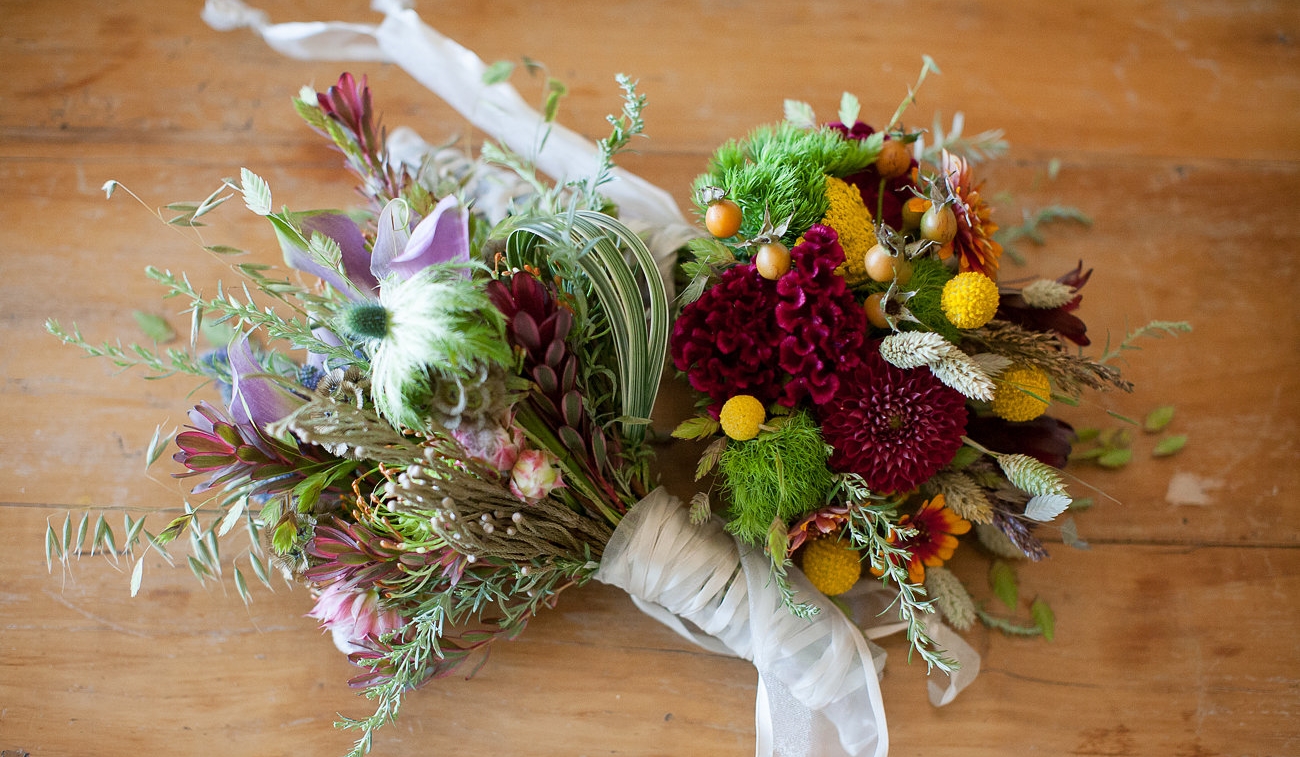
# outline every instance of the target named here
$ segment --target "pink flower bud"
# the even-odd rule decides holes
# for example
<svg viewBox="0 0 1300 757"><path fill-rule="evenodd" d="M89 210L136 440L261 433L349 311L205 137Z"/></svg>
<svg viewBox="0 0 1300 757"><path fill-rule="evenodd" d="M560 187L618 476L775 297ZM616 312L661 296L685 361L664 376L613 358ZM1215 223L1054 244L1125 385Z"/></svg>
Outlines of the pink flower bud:
<svg viewBox="0 0 1300 757"><path fill-rule="evenodd" d="M406 621L396 610L380 608L377 591L373 588L360 589L341 581L331 584L321 591L314 608L307 615L320 621L322 628L332 632L336 646L346 653L362 649L361 642L368 638L377 639L386 632L398 629L405 625Z"/></svg>
<svg viewBox="0 0 1300 757"><path fill-rule="evenodd" d="M545 496L552 490L565 486L555 456L548 452L540 450L525 450L520 453L512 469L510 487L511 492L525 501L534 502Z"/></svg>
<svg viewBox="0 0 1300 757"><path fill-rule="evenodd" d="M460 443L470 457L487 464L504 473L511 471L515 464L523 441L522 432L516 428L508 429L495 425L487 428L473 429L463 427L452 432L452 436Z"/></svg>

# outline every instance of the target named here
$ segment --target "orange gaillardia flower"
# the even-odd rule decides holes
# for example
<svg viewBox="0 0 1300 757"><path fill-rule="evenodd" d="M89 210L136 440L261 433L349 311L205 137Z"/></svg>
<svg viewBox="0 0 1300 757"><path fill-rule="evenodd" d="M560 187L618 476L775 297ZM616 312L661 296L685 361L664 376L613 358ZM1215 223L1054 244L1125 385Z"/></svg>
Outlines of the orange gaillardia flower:
<svg viewBox="0 0 1300 757"><path fill-rule="evenodd" d="M944 496L939 494L922 504L921 508L913 515L900 517L898 527L916 529L916 534L900 541L897 545L911 552L911 559L907 565L909 581L915 584L922 584L925 579L925 567L938 567L951 558L958 544L957 536L967 533L971 528L971 524L946 506Z"/></svg>

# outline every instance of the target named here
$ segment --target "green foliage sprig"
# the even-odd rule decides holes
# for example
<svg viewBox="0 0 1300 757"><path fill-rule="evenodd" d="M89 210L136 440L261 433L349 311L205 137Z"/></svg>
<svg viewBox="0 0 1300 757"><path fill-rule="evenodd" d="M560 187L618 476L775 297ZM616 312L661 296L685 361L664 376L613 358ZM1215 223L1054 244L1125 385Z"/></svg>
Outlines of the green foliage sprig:
<svg viewBox="0 0 1300 757"><path fill-rule="evenodd" d="M924 615L935 612L934 599L923 599L928 594L924 587L910 582L907 566L911 558L909 551L896 545L895 540L915 535L915 530L897 527L896 509L894 505L871 494L859 476L848 474L840 476L840 487L850 506L847 531L855 547L865 552L872 571L880 574L883 581L892 582L897 588L896 603L899 618L907 624L906 636L911 645L909 659L914 651L926 662L928 672L936 668L950 674L959 667L956 661L944 655L925 628Z"/></svg>

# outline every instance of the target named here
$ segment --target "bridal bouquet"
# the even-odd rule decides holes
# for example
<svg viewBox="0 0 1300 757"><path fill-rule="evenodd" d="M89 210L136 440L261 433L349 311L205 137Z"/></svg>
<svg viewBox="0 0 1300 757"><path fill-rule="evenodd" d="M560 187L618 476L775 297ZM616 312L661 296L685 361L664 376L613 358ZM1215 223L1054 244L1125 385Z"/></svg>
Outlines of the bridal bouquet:
<svg viewBox="0 0 1300 757"><path fill-rule="evenodd" d="M199 502L156 534L128 518L124 546L159 550L187 535L190 567L202 579L221 574L220 540L242 523L251 537L244 561L264 584L273 567L311 588L315 616L363 672L352 681L377 703L374 716L340 723L361 732L354 754L368 750L374 729L396 716L405 692L476 662L492 641L514 637L565 589L595 580L623 588L644 611L706 648L752 660L760 673L755 721L759 755L885 755L889 742L878 681L885 654L867 638L904 629L915 651L947 681L930 685L932 702L945 704L978 673L978 655L954 633L980 620L1008 632L1052 634L1051 609L1035 602L1029 625L987 614L944 566L968 531L995 554L1038 559L1047 554L1035 531L1072 505L1059 470L1070 455L1074 431L1048 411L1089 389L1130 388L1113 366L1067 347L1090 343L1075 310L1090 273L1081 266L1052 278L1013 282L1002 271L1003 246L975 169L1001 146L995 136L910 130L901 123L908 101L879 130L860 121L856 99L845 95L836 122L820 124L807 104L787 103L785 120L722 146L694 186L704 230L686 224L666 194L614 166L614 159L642 130L643 96L622 76L623 108L594 146L553 122L556 85L537 114L506 83L509 67L487 66L392 1L383 26L269 25L261 14L226 0L209 3L204 17L217 28L252 27L289 54L396 60L496 138L476 157L380 127L366 81L346 74L324 92L302 91L295 109L344 156L364 203L351 211L276 209L269 184L247 168L201 202L170 204L170 224L192 228L232 197L270 223L292 276L238 260L239 249L208 245L243 281L204 292L183 274L148 269L191 320L190 350L95 345L51 320L49 331L90 353L161 375L187 373L216 386L219 398L197 403L170 444ZM696 478L715 473L712 487L684 503L655 485L647 433L663 366L670 361L700 395L699 410L674 436L709 440ZM68 555L69 520L62 539L50 527L46 553ZM118 548L101 519L93 540ZM234 583L247 600L247 580L236 565ZM144 562L136 558L131 583L137 591Z"/></svg>
<svg viewBox="0 0 1300 757"><path fill-rule="evenodd" d="M548 187L515 156L500 148L473 162L444 149L412 167L391 161L365 80L346 74L325 92L305 92L293 103L309 125L329 138L357 175L365 205L351 212L274 210L270 186L247 168L202 202L173 204L173 224L192 227L233 196L270 222L288 265L309 276L303 285L254 263L233 266L245 283L204 292L184 275L150 267L148 274L184 303L197 344L204 333L227 333L229 341L209 351L99 348L50 321L53 334L124 367L141 364L158 374L187 373L218 385L222 400L199 402L174 440L182 477L195 477L199 503L154 536L139 522L128 523L128 542L158 549L188 532L196 550L189 562L200 578L219 573L217 539L242 522L254 537L247 561L265 583L269 560L314 592L316 616L365 673L353 681L379 702L373 718L347 724L364 730L358 749L367 748L371 731L395 714L403 692L455 670L495 639L513 637L564 589L591 580L618 521L652 489L646 434L667 346L669 303L656 263L641 239L614 216L598 188L610 178L613 157L641 130L642 97L623 79L625 103L609 138L598 144L598 168L588 181ZM215 255L236 256L239 250L208 246ZM136 562L132 588L138 588L143 562Z"/></svg>

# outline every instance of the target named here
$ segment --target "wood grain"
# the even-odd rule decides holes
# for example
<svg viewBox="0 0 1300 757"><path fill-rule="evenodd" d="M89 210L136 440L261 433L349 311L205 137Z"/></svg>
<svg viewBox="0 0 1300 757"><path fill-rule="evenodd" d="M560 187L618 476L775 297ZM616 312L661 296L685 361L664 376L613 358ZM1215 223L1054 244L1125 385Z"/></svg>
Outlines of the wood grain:
<svg viewBox="0 0 1300 757"><path fill-rule="evenodd" d="M805 99L829 117L844 89L858 94L865 113L887 120L928 53L940 64L907 121L921 126L963 110L968 132L1004 128L1013 151L985 173L1004 225L1053 202L1077 206L1094 220L1092 228L1051 227L1047 247L1024 246L1026 275L1095 267L1080 311L1098 345L1152 319L1193 321L1192 335L1144 342L1123 367L1138 390L1098 396L1063 416L1080 426L1108 426L1171 402L1190 445L1174 458L1151 459L1152 436L1137 436L1135 463L1117 472L1075 465L1070 471L1105 493L1077 522L1090 551L1051 545L1052 559L1020 569L1023 596L1049 599L1058 617L1054 643L976 630L966 636L984 657L980 679L947 708L926 702L923 665L908 665L902 639L886 639L891 658L883 683L894 754L978 756L1025 754L1217 756L1300 754L1300 512L1293 500L1300 488L1300 349L1297 202L1300 198L1300 6L1288 3L977 0L786 3L440 1L419 6L428 21L487 59L534 57L570 87L560 119L594 137L616 104L615 72L632 74L649 96L648 139L625 164L686 203L689 184L717 143L780 117L783 98ZM142 596L130 599L125 568L97 557L48 574L41 546L46 525L93 507L134 513L179 507L185 491L162 470L146 477L142 459L155 425L181 422L190 388L185 382L145 382L57 344L41 327L52 316L99 341L131 334L137 309L177 319L142 272L147 264L184 271L211 287L224 269L121 193L106 201L99 187L118 178L150 206L204 196L243 165L255 170L294 208L346 206L353 195L338 158L295 118L288 100L303 83L328 84L345 68L368 74L387 124L413 126L432 140L473 131L396 66L286 61L247 32L215 33L199 21L197 3L0 2L0 471L0 750L29 755L343 754L352 739L330 726L337 713L368 714L346 680L355 672L307 617L308 593L283 586L244 606L228 583L199 585L189 573L149 556ZM438 681L410 697L398 723L381 731L374 754L740 755L752 752L755 674L750 664L703 653L639 613L621 592L596 585L569 591L516 642L500 645L475 679ZM277 258L271 230L234 207L218 212L204 239L249 249L263 263ZM267 2L272 20L377 20L363 2ZM690 445L662 450L668 485L689 495ZM961 549L953 568L987 601L984 557ZM656 422L665 428L690 405L680 390L669 390ZM542 84L520 79L529 98Z"/></svg>

